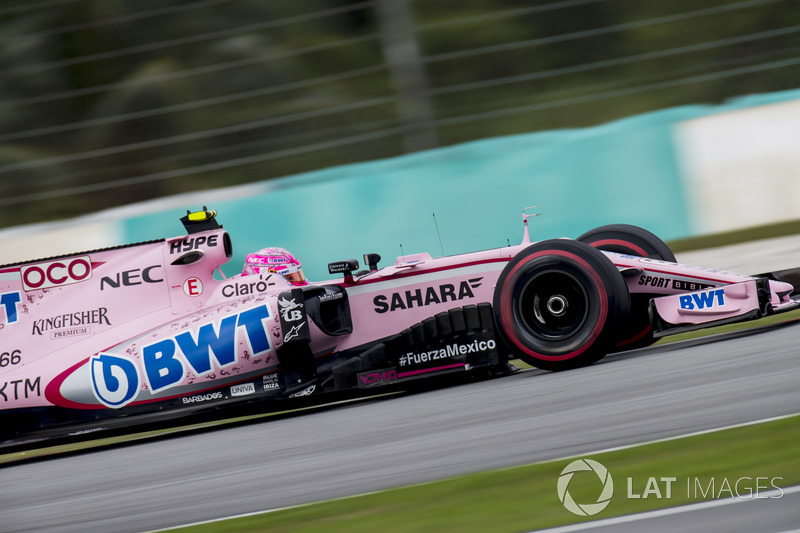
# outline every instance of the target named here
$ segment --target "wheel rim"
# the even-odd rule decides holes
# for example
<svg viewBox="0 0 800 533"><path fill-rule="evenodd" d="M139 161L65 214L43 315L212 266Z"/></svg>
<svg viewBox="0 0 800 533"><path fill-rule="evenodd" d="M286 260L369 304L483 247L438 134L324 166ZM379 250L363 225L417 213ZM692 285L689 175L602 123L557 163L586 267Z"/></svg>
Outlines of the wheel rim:
<svg viewBox="0 0 800 533"><path fill-rule="evenodd" d="M568 338L581 330L587 319L589 304L588 296L583 286L575 276L562 271L551 270L539 273L528 280L521 292L518 302L517 312L523 326L533 335L550 340L560 340Z"/></svg>

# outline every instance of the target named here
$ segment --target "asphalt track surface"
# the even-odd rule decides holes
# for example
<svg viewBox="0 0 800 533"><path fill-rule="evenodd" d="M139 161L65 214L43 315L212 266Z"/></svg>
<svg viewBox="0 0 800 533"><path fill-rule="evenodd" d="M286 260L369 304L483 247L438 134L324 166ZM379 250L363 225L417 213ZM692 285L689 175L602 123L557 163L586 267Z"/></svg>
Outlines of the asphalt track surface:
<svg viewBox="0 0 800 533"><path fill-rule="evenodd" d="M592 367L560 373L529 371L497 379L384 400L349 405L317 413L114 448L0 468L0 531L129 532L148 530L440 479L460 474L568 456L744 422L800 412L800 322L754 334L723 337L699 344L679 343L609 357ZM714 530L712 524L728 510L723 509L702 514L691 530ZM800 511L788 512L782 523L770 525L777 531L799 527ZM787 499L784 504L797 510L796 500ZM735 522L726 531L737 531ZM650 533L662 530L647 526Z"/></svg>

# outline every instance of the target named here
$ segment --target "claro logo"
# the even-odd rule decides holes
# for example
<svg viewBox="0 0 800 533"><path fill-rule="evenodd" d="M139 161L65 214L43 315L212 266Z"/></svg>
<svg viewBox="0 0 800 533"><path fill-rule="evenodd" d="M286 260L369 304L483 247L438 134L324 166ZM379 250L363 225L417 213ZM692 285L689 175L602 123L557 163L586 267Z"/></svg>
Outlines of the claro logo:
<svg viewBox="0 0 800 533"><path fill-rule="evenodd" d="M23 288L27 291L37 290L82 282L91 278L92 272L91 260L89 256L82 256L73 258L56 260L25 266L20 269Z"/></svg>

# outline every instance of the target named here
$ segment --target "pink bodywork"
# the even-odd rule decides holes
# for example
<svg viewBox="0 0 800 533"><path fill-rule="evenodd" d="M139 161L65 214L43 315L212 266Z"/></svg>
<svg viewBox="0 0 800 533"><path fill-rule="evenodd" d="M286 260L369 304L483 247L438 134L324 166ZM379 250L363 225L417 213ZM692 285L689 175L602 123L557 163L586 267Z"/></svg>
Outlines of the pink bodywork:
<svg viewBox="0 0 800 533"><path fill-rule="evenodd" d="M278 296L294 287L278 275L239 275L225 279L217 268L228 260L223 243L228 234L219 229L158 241L0 268L0 336L4 358L0 359L0 409L53 405L81 409L114 408L194 395L202 401L204 391L230 384L233 395L249 393L246 388L236 389L236 384L264 375L265 386L278 369L276 351L283 343ZM353 326L352 334L329 337L309 321L313 354L334 353L395 334L439 312L462 306L492 301L497 278L510 259L530 244L526 239L519 245L436 259L427 254L407 255L389 266L354 279L310 283L310 287L337 284L347 290ZM613 253L606 253L624 275L630 293L664 294L655 303L662 316L675 323L694 323L738 316L758 306L753 277ZM681 308L681 297L707 293L723 285L724 296L698 296L709 304L697 313ZM218 350L186 351L206 337L236 339ZM790 285L771 281L773 306L789 305ZM202 252L201 258L187 264L175 264L177 259L193 252ZM131 397L123 396L125 383L138 388ZM121 383L119 390L104 389L103 383ZM109 359L125 365L103 366Z"/></svg>

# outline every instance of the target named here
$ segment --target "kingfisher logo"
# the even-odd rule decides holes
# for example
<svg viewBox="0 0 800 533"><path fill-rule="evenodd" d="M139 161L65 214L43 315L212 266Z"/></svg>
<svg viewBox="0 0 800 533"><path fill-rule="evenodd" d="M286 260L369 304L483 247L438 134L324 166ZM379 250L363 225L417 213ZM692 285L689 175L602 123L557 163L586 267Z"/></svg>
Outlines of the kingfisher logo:
<svg viewBox="0 0 800 533"><path fill-rule="evenodd" d="M473 290L481 286L482 277L462 281L457 286L453 284L444 284L437 286L421 288L392 293L391 295L378 295L373 298L374 311L380 314L400 310L462 300L475 297Z"/></svg>

